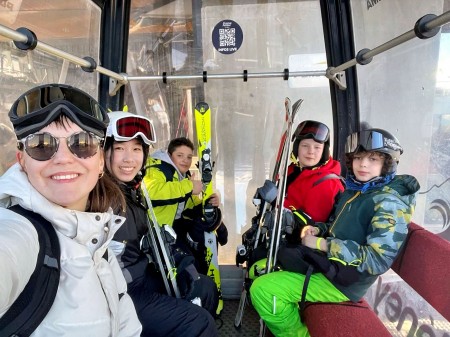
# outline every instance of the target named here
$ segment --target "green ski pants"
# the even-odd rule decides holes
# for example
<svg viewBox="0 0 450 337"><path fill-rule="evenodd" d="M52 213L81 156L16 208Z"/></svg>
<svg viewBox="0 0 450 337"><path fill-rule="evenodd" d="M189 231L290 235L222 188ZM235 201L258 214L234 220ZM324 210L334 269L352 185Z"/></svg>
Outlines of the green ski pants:
<svg viewBox="0 0 450 337"><path fill-rule="evenodd" d="M257 278L253 283L250 289L250 294L253 306L273 334L278 337L304 337L309 336L307 328L300 320L299 311L299 304L301 297L305 275L286 271L279 271L263 275ZM311 275L306 296L306 301L311 302L339 302L348 301L348 298L343 294L321 273L316 273Z"/></svg>

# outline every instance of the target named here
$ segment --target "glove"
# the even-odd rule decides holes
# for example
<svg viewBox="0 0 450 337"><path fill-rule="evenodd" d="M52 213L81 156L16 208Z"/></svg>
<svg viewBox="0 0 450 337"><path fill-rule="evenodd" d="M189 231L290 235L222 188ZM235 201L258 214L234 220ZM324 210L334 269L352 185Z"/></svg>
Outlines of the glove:
<svg viewBox="0 0 450 337"><path fill-rule="evenodd" d="M296 222L298 226L303 228L304 227L308 225L310 226L314 226L315 225L315 221L306 213L300 209L291 209L294 216Z"/></svg>
<svg viewBox="0 0 450 337"><path fill-rule="evenodd" d="M223 222L222 222L216 231L217 236L217 240L221 246L225 246L228 241L228 232L227 228Z"/></svg>
<svg viewBox="0 0 450 337"><path fill-rule="evenodd" d="M275 220L275 217L274 210L269 210L265 212L263 220L262 230L265 234L268 230L269 231L271 232L273 228Z"/></svg>
<svg viewBox="0 0 450 337"><path fill-rule="evenodd" d="M285 229L286 236L286 240L290 243L299 243L301 239L301 233L304 227L308 225L312 227L315 223L310 216L301 210L300 209L296 209L291 206L291 210L287 209L283 210L283 225Z"/></svg>
<svg viewBox="0 0 450 337"><path fill-rule="evenodd" d="M334 260L330 260L332 267L335 271L335 275L334 280L337 284L340 284L344 286L349 286L358 281L359 279L360 274L357 270L357 267L346 264L342 263L344 262Z"/></svg>
<svg viewBox="0 0 450 337"><path fill-rule="evenodd" d="M278 190L275 184L270 180L265 180L264 185L258 188L257 189L255 194L253 203L257 206L257 202L254 201L257 200L261 199L265 201L266 202L271 203L276 199L278 194Z"/></svg>
<svg viewBox="0 0 450 337"><path fill-rule="evenodd" d="M324 254L311 249L309 250L305 250L304 255L304 259L315 267L319 271L325 275L329 280L335 283L346 287L351 285L359 280L360 273L358 272L356 267L346 264L343 261L331 260Z"/></svg>
<svg viewBox="0 0 450 337"><path fill-rule="evenodd" d="M310 248L302 245L296 244L292 244L288 243L288 244L280 246L277 257L277 261L280 265L282 270L304 274L306 274L311 263L305 259L305 255L308 250L312 250ZM313 272L320 271L313 265Z"/></svg>
<svg viewBox="0 0 450 337"><path fill-rule="evenodd" d="M172 254L177 272L177 273L181 273L184 270L190 265L195 263L195 259L193 255L189 254L179 247L176 247L172 246Z"/></svg>
<svg viewBox="0 0 450 337"><path fill-rule="evenodd" d="M184 268L181 272L177 273L176 279L178 287L183 298L190 298L191 295L195 287L195 282L200 279L199 274L193 264L190 264Z"/></svg>
<svg viewBox="0 0 450 337"><path fill-rule="evenodd" d="M195 259L193 255L189 254L180 247L172 246L172 254L174 261L177 273L176 274L176 280L181 294L184 298L188 298L191 294L194 288L194 284L200 277L194 265Z"/></svg>
<svg viewBox="0 0 450 337"><path fill-rule="evenodd" d="M247 246L251 246L254 241L255 241L256 237L255 237L258 230L259 220L260 219L256 216L255 215L252 219L252 223L251 227L242 234L242 244Z"/></svg>

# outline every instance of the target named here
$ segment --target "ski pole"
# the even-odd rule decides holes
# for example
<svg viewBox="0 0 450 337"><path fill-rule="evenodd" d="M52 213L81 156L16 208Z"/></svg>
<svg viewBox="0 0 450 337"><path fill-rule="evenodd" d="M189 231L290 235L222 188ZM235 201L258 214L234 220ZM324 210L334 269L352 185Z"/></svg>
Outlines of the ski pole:
<svg viewBox="0 0 450 337"><path fill-rule="evenodd" d="M147 214L150 218L153 225L149 227L149 231L151 235L156 234L156 238L153 236L152 238L153 244L157 244L155 248L160 247L160 250L163 256L164 262L167 269L167 274L164 280L167 284L166 287L168 288L168 280L170 280L173 292L175 297L179 298L181 297L176 280L176 269L173 257L170 252L167 242L162 236L161 232L161 228L156 218L147 189L143 180L141 183L141 189L143 193L147 206ZM164 230L168 232L172 237L176 238L176 234L174 232L173 234L168 231L167 225L165 225ZM169 288L167 293L171 294L172 292ZM157 255L157 259L161 259L161 257ZM150 221L148 223L150 226Z"/></svg>

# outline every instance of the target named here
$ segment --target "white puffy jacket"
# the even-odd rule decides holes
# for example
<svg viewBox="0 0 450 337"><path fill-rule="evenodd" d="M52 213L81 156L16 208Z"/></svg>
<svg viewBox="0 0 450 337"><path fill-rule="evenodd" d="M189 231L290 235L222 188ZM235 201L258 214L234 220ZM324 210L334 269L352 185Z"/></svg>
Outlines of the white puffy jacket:
<svg viewBox="0 0 450 337"><path fill-rule="evenodd" d="M48 315L31 336L94 336L98 337L117 336L140 336L141 328L132 302L126 291L126 283L113 252L108 253L108 262L102 258L114 234L123 222L125 218L114 215L111 210L107 213L92 213L69 210L50 202L32 187L19 165L15 163L0 179L0 318L5 313L24 288L35 267L39 246L36 230L27 219L5 208L17 204L39 214L51 222L56 230L61 245L61 271L59 288L53 305ZM119 301L119 293L125 294Z"/></svg>

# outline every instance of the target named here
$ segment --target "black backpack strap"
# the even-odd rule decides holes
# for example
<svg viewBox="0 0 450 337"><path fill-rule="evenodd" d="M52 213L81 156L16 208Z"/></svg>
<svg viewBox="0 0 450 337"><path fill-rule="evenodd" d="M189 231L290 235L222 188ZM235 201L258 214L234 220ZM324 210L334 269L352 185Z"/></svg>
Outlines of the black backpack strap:
<svg viewBox="0 0 450 337"><path fill-rule="evenodd" d="M310 279L314 271L314 267L311 265L309 265L307 271L305 275L304 283L303 284L301 297L299 305L300 313L300 318L301 322L304 322L304 312L306 305L306 297Z"/></svg>
<svg viewBox="0 0 450 337"><path fill-rule="evenodd" d="M286 191L288 187L288 186L300 175L302 171L301 170L297 165L295 165L292 172L287 176L286 185Z"/></svg>
<svg viewBox="0 0 450 337"><path fill-rule="evenodd" d="M331 173L324 176L313 183L313 186L315 186L321 183L326 180L333 179L339 179L343 185L344 187L345 185L345 179L341 176L337 174L333 173Z"/></svg>
<svg viewBox="0 0 450 337"><path fill-rule="evenodd" d="M0 336L29 336L37 328L48 313L54 301L58 288L60 276L60 250L59 241L56 232L51 223L38 214L16 205L9 209L29 219L36 229L39 241L39 251L35 269L23 291L4 315L0 318Z"/></svg>
<svg viewBox="0 0 450 337"><path fill-rule="evenodd" d="M174 167L170 164L161 160L160 159L160 163L149 165L148 168L149 168L153 167L158 169L163 173L165 177L167 182L169 182L173 181L173 177L175 173L175 167Z"/></svg>

